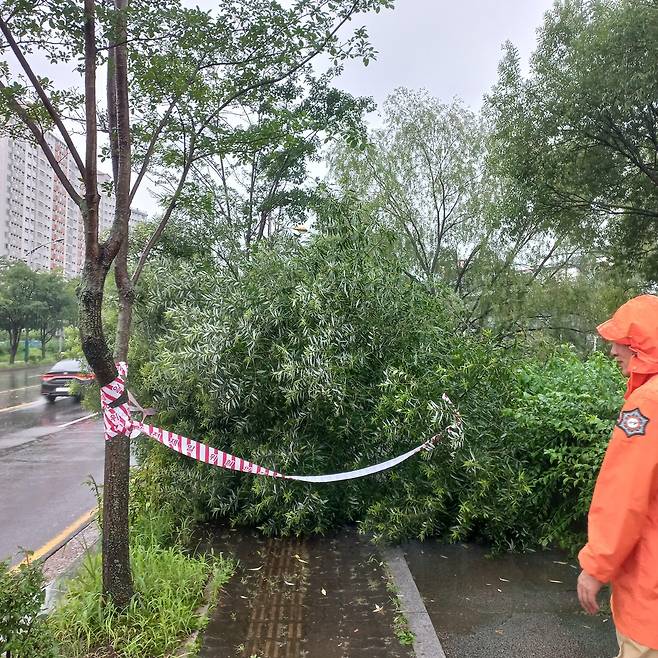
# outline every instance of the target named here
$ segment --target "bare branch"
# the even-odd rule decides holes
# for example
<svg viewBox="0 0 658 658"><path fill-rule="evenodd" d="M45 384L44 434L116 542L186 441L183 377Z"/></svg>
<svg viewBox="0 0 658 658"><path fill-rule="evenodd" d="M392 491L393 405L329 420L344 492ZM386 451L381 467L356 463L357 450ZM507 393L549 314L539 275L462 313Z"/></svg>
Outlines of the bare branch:
<svg viewBox="0 0 658 658"><path fill-rule="evenodd" d="M136 285L140 277L147 260L152 250L160 238L171 216L177 205L184 187L188 174L193 164L194 160L193 155L195 147L195 136L193 133L190 143L190 150L176 189L162 218L141 254L136 268L132 276L132 284Z"/></svg>
<svg viewBox="0 0 658 658"><path fill-rule="evenodd" d="M142 181L147 172L159 138L167 123L178 100L178 98L171 102L167 110L163 116L156 129L151 136L147 150L144 156L140 170L131 190L129 198L131 204Z"/></svg>
<svg viewBox="0 0 658 658"><path fill-rule="evenodd" d="M38 127L35 121L31 118L26 110L8 93L7 94L8 102L14 111L34 136L37 143L40 147L49 163L60 181L70 196L79 207L83 199L82 198L64 172L46 140L44 132ZM9 92L5 84L0 81L0 91L4 92Z"/></svg>
<svg viewBox="0 0 658 658"><path fill-rule="evenodd" d="M6 22L0 16L0 28L11 49L21 66L46 110L58 129L72 156L80 172L81 176L85 176L85 169L81 158L58 112L50 100L44 89L15 40Z"/></svg>
<svg viewBox="0 0 658 658"><path fill-rule="evenodd" d="M86 162L84 178L86 210L83 214L85 230L85 254L87 259L97 260L99 255L98 230L98 212L99 196L97 184L97 132L96 87L96 51L95 28L95 0L84 0L84 42L85 74L84 78L85 90L86 148Z"/></svg>
<svg viewBox="0 0 658 658"><path fill-rule="evenodd" d="M482 242L473 248L460 269L454 288L455 292L460 293L464 276L466 272L470 266L476 254L479 252L482 247Z"/></svg>
<svg viewBox="0 0 658 658"><path fill-rule="evenodd" d="M117 114L116 75L115 47L108 46L107 77L106 87L108 114L108 130L113 176L115 182L118 178L118 168L119 150L118 137Z"/></svg>
<svg viewBox="0 0 658 658"><path fill-rule="evenodd" d="M116 168L115 191L116 206L115 216L110 235L104 246L106 260L110 261L117 255L128 238L128 227L130 215L131 144L128 75L128 54L125 36L127 32L127 0L115 0L115 21L113 39L123 44L111 48L115 68L113 79L113 90L110 90L110 96L115 100L116 142Z"/></svg>

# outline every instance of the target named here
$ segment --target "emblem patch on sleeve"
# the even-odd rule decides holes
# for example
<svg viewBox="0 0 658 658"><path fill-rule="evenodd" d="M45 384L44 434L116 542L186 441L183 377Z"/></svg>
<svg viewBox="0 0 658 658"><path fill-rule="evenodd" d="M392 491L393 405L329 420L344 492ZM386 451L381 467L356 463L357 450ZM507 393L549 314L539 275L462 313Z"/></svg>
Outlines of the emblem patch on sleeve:
<svg viewBox="0 0 658 658"><path fill-rule="evenodd" d="M642 414L638 407L636 409L621 412L616 424L621 430L623 430L627 437L638 436L646 435L646 428L650 419Z"/></svg>

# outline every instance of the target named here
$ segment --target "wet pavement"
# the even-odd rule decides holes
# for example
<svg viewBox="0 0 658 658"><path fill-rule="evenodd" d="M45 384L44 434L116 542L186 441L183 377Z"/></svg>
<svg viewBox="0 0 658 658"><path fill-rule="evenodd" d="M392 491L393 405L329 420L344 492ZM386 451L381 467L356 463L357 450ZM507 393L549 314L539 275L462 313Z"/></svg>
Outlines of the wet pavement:
<svg viewBox="0 0 658 658"><path fill-rule="evenodd" d="M214 537L201 543L200 549L231 554L239 560L239 568L220 598L202 642L200 658L413 658L413 649L401 645L393 629L396 612L379 549L350 529L334 537L304 540L263 538L253 531L216 528ZM401 548L447 658L611 658L618 653L614 630L607 603L601 606L609 611L592 618L580 610L576 595L577 564L560 550L490 557L485 548L471 544L447 545L431 541L404 543Z"/></svg>
<svg viewBox="0 0 658 658"><path fill-rule="evenodd" d="M609 614L591 617L580 611L576 595L577 564L560 552L509 554L489 559L486 549L475 545L446 545L433 541L408 543L402 546L408 564L447 657L452 658L510 658L611 658L617 654L614 628Z"/></svg>
<svg viewBox="0 0 658 658"><path fill-rule="evenodd" d="M19 546L33 551L43 546L96 504L94 495L84 482L90 475L102 484L103 466L103 451L102 424L97 417L81 420L90 413L72 399L60 398L53 404L48 404L40 395L39 376L46 368L42 367L8 372L0 370L0 560L10 558L14 563L20 559Z"/></svg>
<svg viewBox="0 0 658 658"><path fill-rule="evenodd" d="M48 365L35 367L21 368L8 370L4 369L0 369L0 409L4 409L32 402L39 399L40 395L40 375L47 370Z"/></svg>
<svg viewBox="0 0 658 658"><path fill-rule="evenodd" d="M400 644L393 629L395 610L387 585L388 579L377 550L350 530L332 538L294 539L267 539L249 531L228 531L219 529L211 544L215 551L233 555L240 561L236 573L222 594L203 639L200 658L393 658L411 658L415 655L411 649Z"/></svg>

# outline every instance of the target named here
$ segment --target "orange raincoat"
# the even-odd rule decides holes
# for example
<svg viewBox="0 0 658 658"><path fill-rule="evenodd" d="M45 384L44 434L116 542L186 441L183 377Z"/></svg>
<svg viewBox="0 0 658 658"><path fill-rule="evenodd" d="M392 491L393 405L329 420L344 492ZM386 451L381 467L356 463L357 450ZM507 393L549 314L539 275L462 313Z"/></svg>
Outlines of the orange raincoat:
<svg viewBox="0 0 658 658"><path fill-rule="evenodd" d="M579 554L580 566L599 581L612 583L612 610L617 631L643 645L658 650L658 296L644 295L628 301L609 320L597 328L604 339L628 346L634 353L629 362L630 375L624 404L614 430L597 480L588 518L588 542Z"/></svg>

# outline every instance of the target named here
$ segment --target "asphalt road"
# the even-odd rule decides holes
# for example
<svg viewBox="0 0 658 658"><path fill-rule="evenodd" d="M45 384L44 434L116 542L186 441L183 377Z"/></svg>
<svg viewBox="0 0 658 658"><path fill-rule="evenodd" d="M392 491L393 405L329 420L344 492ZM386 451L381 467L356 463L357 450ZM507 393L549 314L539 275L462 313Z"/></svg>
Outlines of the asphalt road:
<svg viewBox="0 0 658 658"><path fill-rule="evenodd" d="M46 369L42 367L7 372L0 370L0 560L10 559L13 564L22 559L21 549L35 551L47 547L64 531L75 526L76 522L96 505L94 493L85 481L91 476L101 485L103 472L103 448L102 423L97 416L86 418L90 413L72 399L60 398L53 404L49 404L40 396L39 375Z"/></svg>

